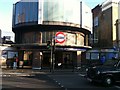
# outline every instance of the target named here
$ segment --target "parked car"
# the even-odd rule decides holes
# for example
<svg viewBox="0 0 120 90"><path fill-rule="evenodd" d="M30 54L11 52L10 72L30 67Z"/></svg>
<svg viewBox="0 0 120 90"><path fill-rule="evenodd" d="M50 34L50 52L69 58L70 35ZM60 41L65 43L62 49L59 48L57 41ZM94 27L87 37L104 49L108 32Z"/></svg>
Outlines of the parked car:
<svg viewBox="0 0 120 90"><path fill-rule="evenodd" d="M94 82L99 82L106 86L110 86L114 84L116 82L120 82L120 60L107 60L103 65L99 66L89 67L86 69L87 75L86 76L89 81Z"/></svg>

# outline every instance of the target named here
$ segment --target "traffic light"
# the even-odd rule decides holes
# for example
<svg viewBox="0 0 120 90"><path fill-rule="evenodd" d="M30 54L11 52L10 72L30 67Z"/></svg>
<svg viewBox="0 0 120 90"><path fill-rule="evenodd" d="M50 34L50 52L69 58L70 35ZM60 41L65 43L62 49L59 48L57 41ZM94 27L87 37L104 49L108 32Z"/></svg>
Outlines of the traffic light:
<svg viewBox="0 0 120 90"><path fill-rule="evenodd" d="M47 41L47 48L50 49L51 47L51 41Z"/></svg>

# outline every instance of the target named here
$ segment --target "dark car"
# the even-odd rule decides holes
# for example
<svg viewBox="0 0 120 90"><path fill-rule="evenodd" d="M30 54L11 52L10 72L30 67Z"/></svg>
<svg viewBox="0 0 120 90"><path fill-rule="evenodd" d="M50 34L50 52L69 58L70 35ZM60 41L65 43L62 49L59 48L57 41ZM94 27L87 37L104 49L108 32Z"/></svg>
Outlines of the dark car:
<svg viewBox="0 0 120 90"><path fill-rule="evenodd" d="M106 86L108 86L112 85L117 82L120 82L120 60L107 60L103 65L99 66L89 67L86 69L87 75L86 76L89 81L94 82L99 82Z"/></svg>

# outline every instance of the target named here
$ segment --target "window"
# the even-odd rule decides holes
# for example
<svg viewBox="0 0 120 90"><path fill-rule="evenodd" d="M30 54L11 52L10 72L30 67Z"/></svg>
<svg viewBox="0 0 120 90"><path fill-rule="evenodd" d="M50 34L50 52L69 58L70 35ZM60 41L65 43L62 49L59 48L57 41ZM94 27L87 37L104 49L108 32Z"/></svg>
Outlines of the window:
<svg viewBox="0 0 120 90"><path fill-rule="evenodd" d="M95 17L94 20L94 26L98 26L98 17Z"/></svg>
<svg viewBox="0 0 120 90"><path fill-rule="evenodd" d="M96 53L91 53L91 59L95 59L98 60L99 58L99 53L98 53L94 52Z"/></svg>

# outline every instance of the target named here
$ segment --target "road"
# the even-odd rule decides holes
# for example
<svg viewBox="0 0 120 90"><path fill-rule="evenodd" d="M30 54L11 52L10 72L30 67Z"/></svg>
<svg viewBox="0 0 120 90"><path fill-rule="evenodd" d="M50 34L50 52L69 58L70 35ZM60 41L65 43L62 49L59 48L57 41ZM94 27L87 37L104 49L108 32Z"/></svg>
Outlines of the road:
<svg viewBox="0 0 120 90"><path fill-rule="evenodd" d="M80 74L79 72L74 72L76 73L59 73L49 74L50 79L51 78L56 82L62 87L63 87L67 90L81 89L90 90L120 90L120 86L116 85L115 85L111 87L105 87L103 86L99 83L92 83L87 80L84 76L84 74Z"/></svg>
<svg viewBox="0 0 120 90"><path fill-rule="evenodd" d="M41 89L45 90L43 89L56 90L64 90L60 87L58 86L60 85L58 85L46 75L45 74L33 75L26 75L18 74L16 75L3 75L2 78L2 90L10 90L8 89L13 90L25 90L23 89L28 90L32 90L30 89L35 90L33 89L38 90L43 90Z"/></svg>
<svg viewBox="0 0 120 90"><path fill-rule="evenodd" d="M26 89L30 90L29 89L35 90L33 89L38 90L44 89L59 90L84 90L82 89L87 90L120 90L120 86L116 85L115 85L111 87L104 87L100 84L96 83L95 84L91 83L85 78L84 77L84 73L68 71L55 71L54 73L48 72L39 72L33 73L29 72L29 73L25 71L27 73L22 73L14 72L5 74L5 72L2 76L2 87L3 89L1 90L9 89L7 90L12 89L12 90L16 89L19 90L23 89L28 90Z"/></svg>

